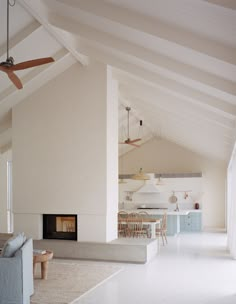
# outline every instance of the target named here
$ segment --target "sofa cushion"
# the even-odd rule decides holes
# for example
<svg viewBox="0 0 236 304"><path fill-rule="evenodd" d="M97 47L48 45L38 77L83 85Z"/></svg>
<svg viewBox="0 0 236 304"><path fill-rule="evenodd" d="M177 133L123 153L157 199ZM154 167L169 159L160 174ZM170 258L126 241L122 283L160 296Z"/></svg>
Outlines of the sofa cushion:
<svg viewBox="0 0 236 304"><path fill-rule="evenodd" d="M4 245L1 256L4 257L10 257L14 256L15 252L20 248L21 248L25 241L26 241L26 237L25 237L24 233L20 233L16 235L7 240L7 241Z"/></svg>

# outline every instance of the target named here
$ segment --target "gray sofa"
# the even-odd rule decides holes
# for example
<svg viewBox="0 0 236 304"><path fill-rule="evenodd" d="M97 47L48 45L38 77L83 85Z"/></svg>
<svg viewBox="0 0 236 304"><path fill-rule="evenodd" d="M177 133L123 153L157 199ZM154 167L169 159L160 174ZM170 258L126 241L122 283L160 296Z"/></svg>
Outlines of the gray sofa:
<svg viewBox="0 0 236 304"><path fill-rule="evenodd" d="M33 278L33 248L32 239L26 239L25 236L22 240L22 234L11 238L8 240L4 246L2 254L0 258L0 304L30 304L30 296L34 293Z"/></svg>

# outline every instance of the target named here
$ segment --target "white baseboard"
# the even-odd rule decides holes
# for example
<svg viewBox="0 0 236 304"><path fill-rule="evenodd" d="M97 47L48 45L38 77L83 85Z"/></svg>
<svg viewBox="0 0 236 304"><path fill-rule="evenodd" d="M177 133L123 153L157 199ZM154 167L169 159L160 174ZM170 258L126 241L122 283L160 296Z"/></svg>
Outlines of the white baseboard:
<svg viewBox="0 0 236 304"><path fill-rule="evenodd" d="M204 227L203 230L203 232L214 232L218 233L216 232L221 233L219 232L223 233L226 233L227 232L226 228L211 227Z"/></svg>

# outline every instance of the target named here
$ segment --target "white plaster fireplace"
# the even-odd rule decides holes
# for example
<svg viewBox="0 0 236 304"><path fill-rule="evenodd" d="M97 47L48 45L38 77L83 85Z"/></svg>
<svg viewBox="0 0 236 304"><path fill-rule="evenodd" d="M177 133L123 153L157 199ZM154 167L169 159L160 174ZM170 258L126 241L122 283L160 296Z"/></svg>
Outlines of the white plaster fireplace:
<svg viewBox="0 0 236 304"><path fill-rule="evenodd" d="M91 242L108 242L117 238L118 184L118 104L117 83L112 77L112 72L111 68L101 63L94 61L84 68L76 64L46 85L39 92L31 95L13 108L12 119L13 181L13 197L14 231L23 231L37 240L43 239L42 214L79 214L78 231L78 241Z"/></svg>

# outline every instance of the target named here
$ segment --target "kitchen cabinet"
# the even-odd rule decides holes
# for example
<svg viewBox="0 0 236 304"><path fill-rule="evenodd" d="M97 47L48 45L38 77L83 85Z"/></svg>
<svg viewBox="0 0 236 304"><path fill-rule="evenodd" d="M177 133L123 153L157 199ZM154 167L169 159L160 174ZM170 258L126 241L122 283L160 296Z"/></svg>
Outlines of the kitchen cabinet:
<svg viewBox="0 0 236 304"><path fill-rule="evenodd" d="M177 234L181 232L200 232L202 229L202 213L200 212L190 212L189 211L187 215L178 215L177 212L173 214L168 214L172 212L168 212L167 220L167 235L172 236ZM161 216L159 215L152 215L152 217L157 218L161 218Z"/></svg>
<svg viewBox="0 0 236 304"><path fill-rule="evenodd" d="M167 220L167 234L168 236L172 236L179 233L180 231L180 229L179 216L173 215L168 215Z"/></svg>
<svg viewBox="0 0 236 304"><path fill-rule="evenodd" d="M191 212L187 215L184 215L180 216L180 232L198 232L202 230L202 213L195 212Z"/></svg>
<svg viewBox="0 0 236 304"><path fill-rule="evenodd" d="M180 228L179 217L176 213L176 215L170 214L167 213L167 236L172 236L179 233L180 232ZM151 217L157 219L162 218L162 216L160 215L151 215Z"/></svg>

